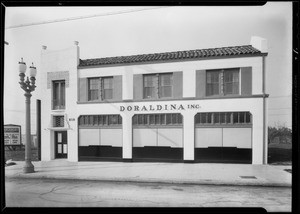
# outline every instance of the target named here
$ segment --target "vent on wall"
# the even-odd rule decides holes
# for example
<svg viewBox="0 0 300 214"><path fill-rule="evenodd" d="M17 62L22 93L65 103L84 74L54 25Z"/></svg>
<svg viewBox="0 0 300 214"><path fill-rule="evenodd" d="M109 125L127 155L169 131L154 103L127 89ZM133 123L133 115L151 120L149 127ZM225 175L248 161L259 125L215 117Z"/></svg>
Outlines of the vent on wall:
<svg viewBox="0 0 300 214"><path fill-rule="evenodd" d="M53 116L53 127L64 127L64 116Z"/></svg>

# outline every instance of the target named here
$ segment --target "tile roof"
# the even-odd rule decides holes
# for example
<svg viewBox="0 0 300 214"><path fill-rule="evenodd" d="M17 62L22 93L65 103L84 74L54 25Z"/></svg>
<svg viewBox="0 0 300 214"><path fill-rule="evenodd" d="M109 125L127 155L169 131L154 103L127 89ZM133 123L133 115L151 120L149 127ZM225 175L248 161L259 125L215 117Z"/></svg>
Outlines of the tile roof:
<svg viewBox="0 0 300 214"><path fill-rule="evenodd" d="M245 45L243 46L224 47L218 48L201 49L193 50L181 51L160 53L148 54L136 55L126 56L108 57L104 58L84 59L85 60L80 59L79 67L103 65L125 64L134 63L152 62L159 61L178 60L195 59L215 57L241 56L246 55L261 55L261 52L250 45Z"/></svg>

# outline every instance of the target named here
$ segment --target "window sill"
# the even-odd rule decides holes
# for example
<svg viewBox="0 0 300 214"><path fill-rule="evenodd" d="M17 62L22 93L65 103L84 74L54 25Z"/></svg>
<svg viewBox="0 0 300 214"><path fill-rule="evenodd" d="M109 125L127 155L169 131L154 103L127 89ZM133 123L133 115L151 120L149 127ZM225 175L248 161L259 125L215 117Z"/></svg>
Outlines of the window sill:
<svg viewBox="0 0 300 214"><path fill-rule="evenodd" d="M61 112L65 112L65 109L54 109L56 110L53 109L50 111L60 113Z"/></svg>
<svg viewBox="0 0 300 214"><path fill-rule="evenodd" d="M252 124L195 124L195 128L252 128Z"/></svg>
<svg viewBox="0 0 300 214"><path fill-rule="evenodd" d="M48 127L47 130L56 131L69 130L72 128L66 127Z"/></svg>

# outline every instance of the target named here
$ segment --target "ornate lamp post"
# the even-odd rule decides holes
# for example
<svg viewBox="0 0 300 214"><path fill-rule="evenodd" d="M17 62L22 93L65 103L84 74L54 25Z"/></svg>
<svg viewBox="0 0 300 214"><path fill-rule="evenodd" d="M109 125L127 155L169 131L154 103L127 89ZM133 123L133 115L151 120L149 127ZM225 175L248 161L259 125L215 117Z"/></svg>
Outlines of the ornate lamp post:
<svg viewBox="0 0 300 214"><path fill-rule="evenodd" d="M24 173L33 173L34 171L34 166L31 162L31 134L30 115L30 104L31 92L35 90L35 77L37 72L36 67L34 67L32 62L32 66L30 66L30 81L28 76L25 82L25 72L27 67L25 62L23 62L23 57L22 60L19 64L19 71L20 81L19 83L21 87L25 92L24 97L25 95L26 113L26 134L25 155L25 164L23 170Z"/></svg>

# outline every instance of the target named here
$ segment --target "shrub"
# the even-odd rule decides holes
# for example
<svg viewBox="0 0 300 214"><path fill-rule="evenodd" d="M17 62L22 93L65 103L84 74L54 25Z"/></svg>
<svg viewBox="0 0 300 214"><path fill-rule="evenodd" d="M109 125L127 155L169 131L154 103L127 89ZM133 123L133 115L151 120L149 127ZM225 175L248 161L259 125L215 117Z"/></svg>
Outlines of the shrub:
<svg viewBox="0 0 300 214"><path fill-rule="evenodd" d="M283 126L275 127L270 127L269 125L268 130L268 144L273 143L275 143L276 138L279 139L279 143L291 143L292 141L292 129Z"/></svg>

